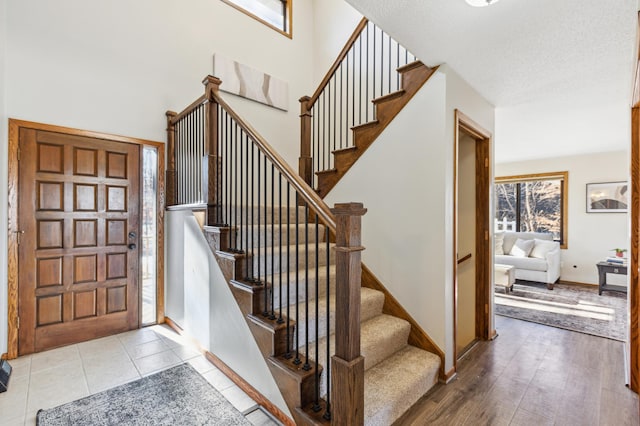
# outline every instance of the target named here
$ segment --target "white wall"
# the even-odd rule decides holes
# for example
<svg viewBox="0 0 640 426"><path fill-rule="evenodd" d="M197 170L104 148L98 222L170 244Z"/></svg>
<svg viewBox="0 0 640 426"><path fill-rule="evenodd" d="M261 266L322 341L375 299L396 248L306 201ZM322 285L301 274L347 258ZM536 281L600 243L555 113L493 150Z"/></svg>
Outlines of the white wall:
<svg viewBox="0 0 640 426"><path fill-rule="evenodd" d="M182 292L182 307L177 301L180 297L173 297L166 306L166 315L172 318L182 318L179 323L187 334L195 338L205 348L215 355L242 377L286 414L291 416L284 400L240 310L194 216L189 211L167 211L166 231L173 237L176 244L167 245L167 275L175 279L165 285L168 293L174 296Z"/></svg>
<svg viewBox="0 0 640 426"><path fill-rule="evenodd" d="M0 296L0 338L0 354L6 353L7 337L7 310L6 295L8 294L7 281L5 277L7 277L7 250L6 246L7 236L7 226L0 226ZM5 75L6 33L6 0L0 0L0 140L6 147L7 123L5 101L6 84ZM6 155L0 154L0 206L7 206L7 200L6 186L7 179L7 162ZM7 209L0 207L0 224L7 224Z"/></svg>
<svg viewBox="0 0 640 426"><path fill-rule="evenodd" d="M569 156L519 162L496 164L496 176L502 176L561 171L569 171L568 206L568 248L562 252L561 280L592 284L598 284L597 262L612 254L609 250L616 247L629 248L628 214L618 213L586 213L586 184L596 182L628 181L629 155L627 151L617 151L604 153Z"/></svg>
<svg viewBox="0 0 640 426"><path fill-rule="evenodd" d="M314 35L313 64L313 92L317 87L333 63L358 24L361 20L363 16L350 5L343 0L317 0L313 2ZM312 92L307 94L311 96Z"/></svg>
<svg viewBox="0 0 640 426"><path fill-rule="evenodd" d="M445 370L453 366L453 216L454 108L458 108L493 132L493 107L485 101L451 70L444 65L435 73L328 195L326 201L330 204L349 201L363 202L368 211L363 220L362 230L364 247L363 260L366 264L445 353Z"/></svg>
<svg viewBox="0 0 640 426"><path fill-rule="evenodd" d="M0 219L6 224L6 207L7 117L163 141L166 137L165 111L169 109L179 111L203 93L202 79L212 72L212 54L218 52L289 83L289 112L284 112L228 94L223 94L232 106L272 143L284 158L296 168L299 146L299 97L311 91L313 26L312 0L296 0L294 9L293 39L289 39L218 0L194 0L187 2L164 0L113 0L106 2L75 0L0 0L0 70L6 64L6 80L0 77L1 103L6 100L6 110L0 110L0 187ZM1 227L0 236L0 292L6 296L6 227ZM6 297L0 299L0 353L6 352ZM4 51L6 30L6 58Z"/></svg>

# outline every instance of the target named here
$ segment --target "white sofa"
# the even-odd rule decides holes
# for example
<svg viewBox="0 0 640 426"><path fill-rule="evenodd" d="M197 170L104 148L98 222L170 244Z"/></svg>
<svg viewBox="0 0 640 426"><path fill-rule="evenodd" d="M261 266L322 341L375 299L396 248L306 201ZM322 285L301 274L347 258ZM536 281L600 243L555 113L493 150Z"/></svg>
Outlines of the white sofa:
<svg viewBox="0 0 640 426"><path fill-rule="evenodd" d="M495 263L515 266L515 279L547 283L548 288L552 290L554 285L560 278L560 243L553 241L552 234L546 233L512 232L495 232Z"/></svg>

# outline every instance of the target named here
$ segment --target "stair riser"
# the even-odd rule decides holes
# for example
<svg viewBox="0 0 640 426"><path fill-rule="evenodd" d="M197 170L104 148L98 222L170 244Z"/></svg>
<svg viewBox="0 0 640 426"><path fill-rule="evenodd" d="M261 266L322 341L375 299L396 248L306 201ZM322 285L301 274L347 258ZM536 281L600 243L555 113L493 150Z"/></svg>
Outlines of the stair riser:
<svg viewBox="0 0 640 426"><path fill-rule="evenodd" d="M286 247L282 247L282 259L280 253L277 247L275 256L271 257L270 250L262 250L259 257L255 252L253 258L253 270L254 276L260 275L261 280L265 280L265 272L267 275L267 280L271 280L272 271L275 274L286 271L291 271L299 270L302 276L304 276L304 269L306 264L310 268L326 266L326 247L323 243L317 247L318 257L318 262L316 265L316 246L311 243L308 247L308 256L307 251L302 248L298 248L298 261L296 264L296 254L295 247L291 247L289 254L289 262L287 265L287 254ZM335 264L335 250L330 249L329 258L329 264ZM305 262L308 257L308 263Z"/></svg>

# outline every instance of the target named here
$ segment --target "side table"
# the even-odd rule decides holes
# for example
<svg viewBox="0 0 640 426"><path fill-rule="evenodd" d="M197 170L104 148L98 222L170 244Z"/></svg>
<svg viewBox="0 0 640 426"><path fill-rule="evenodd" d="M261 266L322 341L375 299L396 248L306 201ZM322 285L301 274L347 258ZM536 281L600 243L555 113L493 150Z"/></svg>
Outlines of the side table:
<svg viewBox="0 0 640 426"><path fill-rule="evenodd" d="M601 295L603 291L607 290L620 292L627 293L627 287L623 286L609 285L606 282L606 274L608 273L612 274L627 275L627 265L618 265L605 262L598 262L597 265L599 276L599 295Z"/></svg>

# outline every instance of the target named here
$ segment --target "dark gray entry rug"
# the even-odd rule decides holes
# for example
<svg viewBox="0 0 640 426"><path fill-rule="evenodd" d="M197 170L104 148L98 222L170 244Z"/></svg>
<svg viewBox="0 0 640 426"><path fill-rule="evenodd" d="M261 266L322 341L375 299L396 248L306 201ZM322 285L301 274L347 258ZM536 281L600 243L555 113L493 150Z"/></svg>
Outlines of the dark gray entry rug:
<svg viewBox="0 0 640 426"><path fill-rule="evenodd" d="M188 364L183 364L127 384L50 409L38 411L36 424L40 426L76 425L81 426L124 425L251 425L236 408L231 405L225 398Z"/></svg>
<svg viewBox="0 0 640 426"><path fill-rule="evenodd" d="M606 291L599 297L597 285L592 289L584 286L561 284L554 285L554 290L548 290L544 284L524 281L518 281L514 286L514 290L508 294L500 293L501 289L495 292L495 306L496 314L528 321L621 341L627 341L627 295L622 293Z"/></svg>

